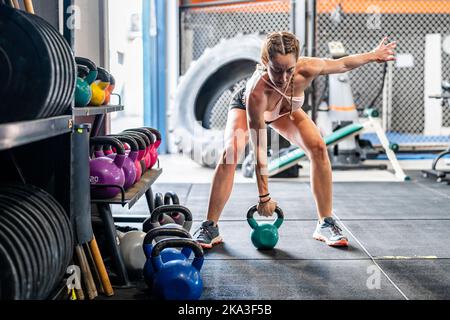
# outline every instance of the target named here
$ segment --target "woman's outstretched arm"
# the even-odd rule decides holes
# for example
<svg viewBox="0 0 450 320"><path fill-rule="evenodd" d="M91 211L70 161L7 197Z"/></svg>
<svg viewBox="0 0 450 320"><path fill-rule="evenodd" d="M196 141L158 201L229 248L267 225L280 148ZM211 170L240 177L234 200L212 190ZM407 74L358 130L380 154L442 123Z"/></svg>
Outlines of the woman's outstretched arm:
<svg viewBox="0 0 450 320"><path fill-rule="evenodd" d="M308 68L316 75L322 75L339 73L343 73L372 62L376 62L380 63L395 60L395 54L394 50L396 46L396 42L395 41L385 45L387 38L386 36L375 49L370 52L351 55L337 59L333 59L313 58L305 57Z"/></svg>

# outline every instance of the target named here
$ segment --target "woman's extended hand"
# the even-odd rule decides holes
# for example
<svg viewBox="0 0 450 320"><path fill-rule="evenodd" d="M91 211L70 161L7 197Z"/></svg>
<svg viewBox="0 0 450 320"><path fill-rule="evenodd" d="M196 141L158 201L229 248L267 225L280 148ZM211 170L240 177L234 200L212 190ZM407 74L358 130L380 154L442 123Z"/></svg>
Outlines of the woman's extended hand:
<svg viewBox="0 0 450 320"><path fill-rule="evenodd" d="M386 45L385 43L388 37L385 37L380 43L377 48L372 51L375 56L375 61L379 63L396 60L395 55L394 49L395 49L397 44L396 41L390 43Z"/></svg>
<svg viewBox="0 0 450 320"><path fill-rule="evenodd" d="M259 202L257 206L258 214L262 216L269 217L273 215L277 206L277 202L272 199L267 202L264 202L265 201L266 201L264 198L263 202L265 203L263 203Z"/></svg>

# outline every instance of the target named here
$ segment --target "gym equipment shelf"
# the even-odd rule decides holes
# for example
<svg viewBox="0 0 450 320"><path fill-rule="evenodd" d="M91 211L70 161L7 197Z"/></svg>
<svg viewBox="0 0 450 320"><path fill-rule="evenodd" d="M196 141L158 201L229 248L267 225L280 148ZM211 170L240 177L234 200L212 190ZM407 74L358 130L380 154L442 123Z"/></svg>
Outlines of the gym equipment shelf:
<svg viewBox="0 0 450 320"><path fill-rule="evenodd" d="M73 125L72 116L68 115L28 121L16 122L12 123L0 124L0 151L9 149L53 137L71 132Z"/></svg>
<svg viewBox="0 0 450 320"><path fill-rule="evenodd" d="M109 199L91 199L91 203L100 204L100 203L107 204L119 204L125 207L128 203L128 209L131 209L138 200L150 189L152 185L161 174L162 172L162 168L155 168L147 171L141 178L141 180L125 192L122 192L113 198Z"/></svg>
<svg viewBox="0 0 450 320"><path fill-rule="evenodd" d="M153 209L153 194L151 186L162 173L162 168L156 168L147 171L141 178L141 180L125 192L122 187L116 186L122 190L116 197L109 199L91 199L91 203L97 205L98 211L105 228L105 242L109 249L113 266L114 266L115 272L121 287L126 288L131 286L123 258L117 243L117 236L114 218L111 209L111 204L119 204L123 206L127 204L129 209L144 195L146 196L147 203L150 213Z"/></svg>
<svg viewBox="0 0 450 320"><path fill-rule="evenodd" d="M105 106L91 106L79 108L73 108L73 115L76 116L87 116L100 115L124 110L124 106L122 105L107 105Z"/></svg>

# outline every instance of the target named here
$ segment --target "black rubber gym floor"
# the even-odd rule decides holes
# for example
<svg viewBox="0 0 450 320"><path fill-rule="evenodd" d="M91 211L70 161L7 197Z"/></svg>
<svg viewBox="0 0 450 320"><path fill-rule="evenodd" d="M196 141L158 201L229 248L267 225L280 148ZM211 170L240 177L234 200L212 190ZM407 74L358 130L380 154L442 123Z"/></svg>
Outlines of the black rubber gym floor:
<svg viewBox="0 0 450 320"><path fill-rule="evenodd" d="M255 184L236 184L229 202L225 207L219 227L225 242L206 252L205 262L202 272L204 287L202 299L281 299L450 299L450 233L450 186L423 179L418 172L409 172L413 180L405 183L389 182L362 182L334 183L334 211L351 243L348 248L332 248L311 238L316 222L315 206L309 183L271 181L271 193L285 212L285 221L280 229L280 240L274 250L260 251L254 248L250 240L250 228L245 219L246 210L255 203L256 188ZM198 227L205 215L210 185L205 184L154 184L154 192L176 191L182 203L190 208L194 216L193 231ZM135 292L116 290L116 299L144 299L149 297L139 285ZM146 214L145 201L140 201L131 213Z"/></svg>

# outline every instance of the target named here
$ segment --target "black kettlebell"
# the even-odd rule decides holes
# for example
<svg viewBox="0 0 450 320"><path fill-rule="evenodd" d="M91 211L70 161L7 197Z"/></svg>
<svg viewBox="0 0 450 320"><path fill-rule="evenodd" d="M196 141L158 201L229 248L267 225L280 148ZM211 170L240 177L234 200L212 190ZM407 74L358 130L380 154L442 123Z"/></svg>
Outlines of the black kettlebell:
<svg viewBox="0 0 450 320"><path fill-rule="evenodd" d="M170 204L176 205L180 204L180 202L178 196L175 192L171 191L169 191L165 193L164 198L164 204L167 205L172 205ZM185 220L185 216L182 214L178 212L172 212L168 214L173 218L174 222L182 226L184 224Z"/></svg>
<svg viewBox="0 0 450 320"><path fill-rule="evenodd" d="M160 216L166 213L175 212L179 212L185 216L185 220L182 227L189 232L192 226L192 214L189 209L181 205L163 205L154 209L149 219L144 220L143 231L147 232L162 225L159 222ZM173 225L180 226L174 222ZM165 226L170 225L169 223Z"/></svg>
<svg viewBox="0 0 450 320"><path fill-rule="evenodd" d="M164 199L162 193L159 192L154 195L154 209L149 218L145 219L143 223L142 229L145 233L153 229L151 219L151 217L156 208L157 208L164 205ZM159 226L161 226L169 224L173 224L175 223L173 219L167 214L162 214L158 216L157 224L158 222Z"/></svg>

